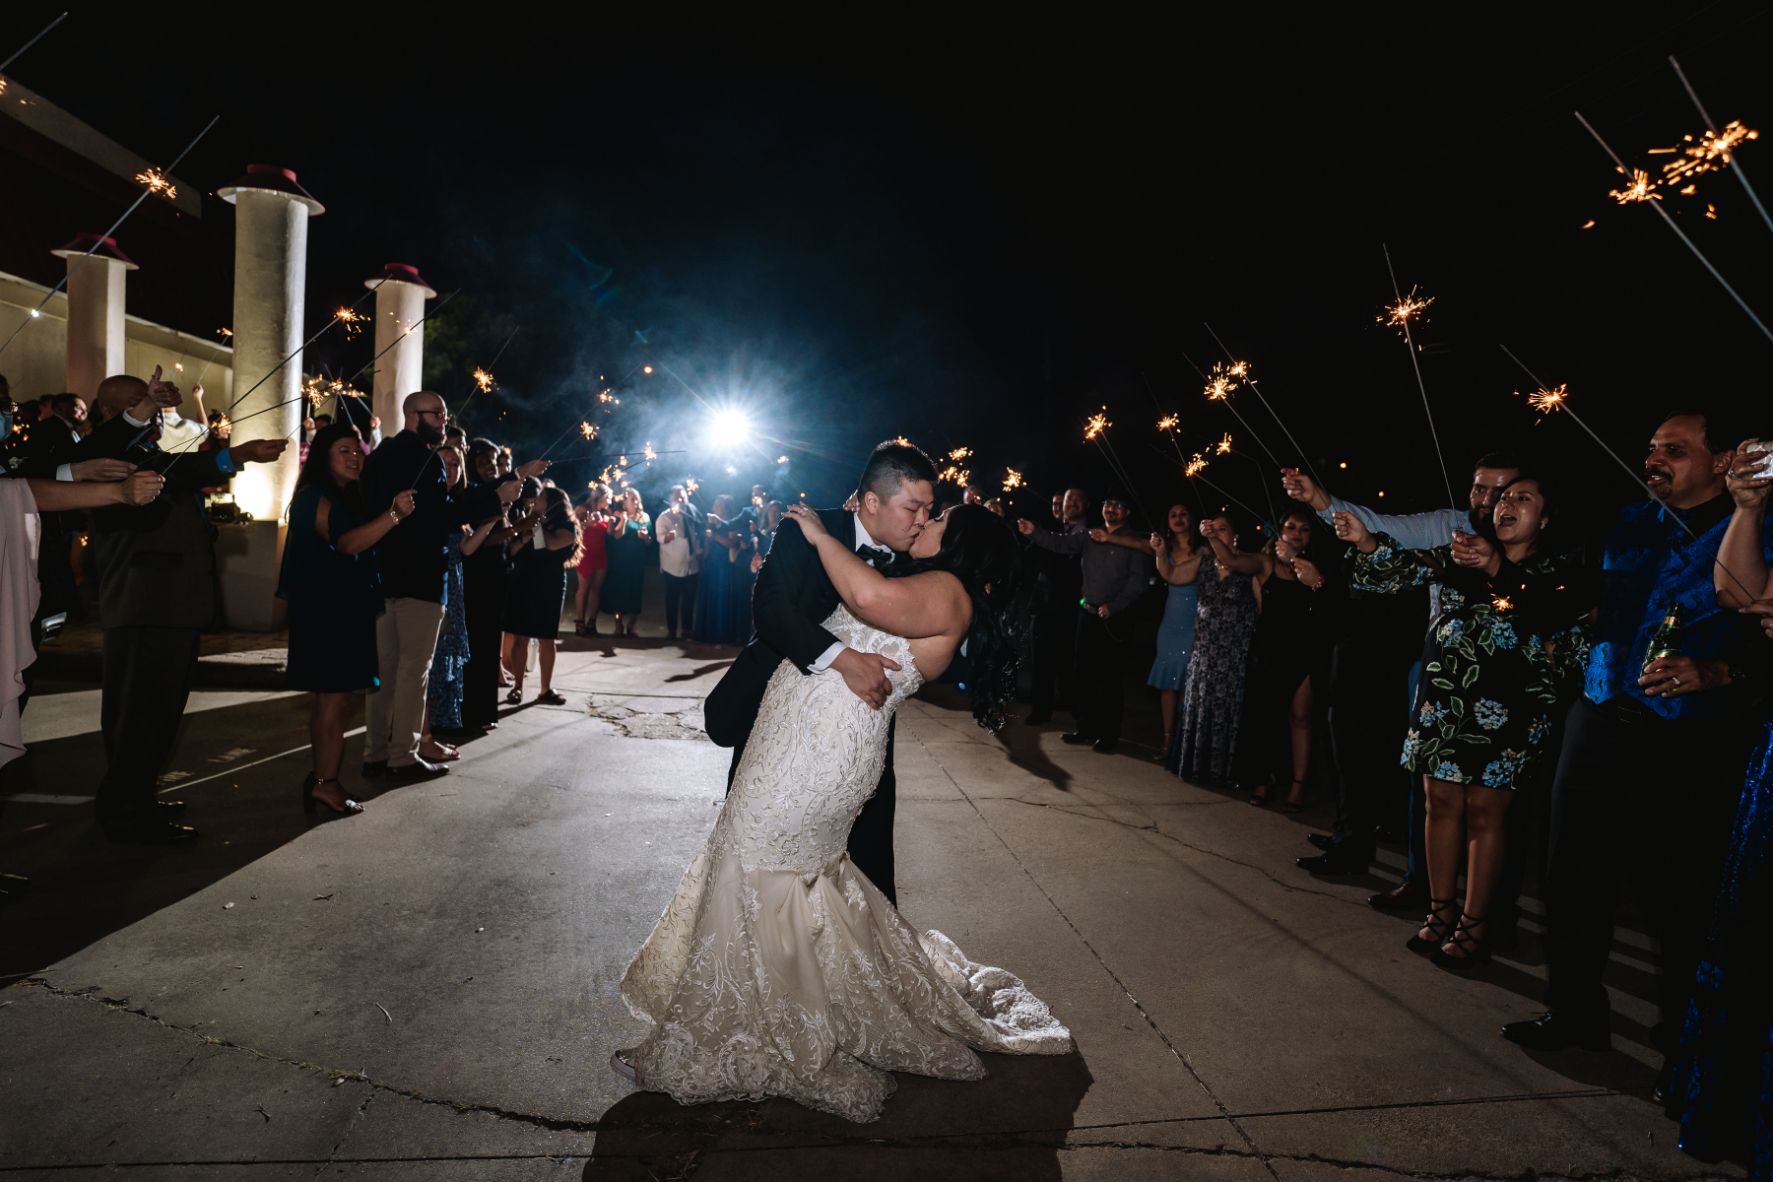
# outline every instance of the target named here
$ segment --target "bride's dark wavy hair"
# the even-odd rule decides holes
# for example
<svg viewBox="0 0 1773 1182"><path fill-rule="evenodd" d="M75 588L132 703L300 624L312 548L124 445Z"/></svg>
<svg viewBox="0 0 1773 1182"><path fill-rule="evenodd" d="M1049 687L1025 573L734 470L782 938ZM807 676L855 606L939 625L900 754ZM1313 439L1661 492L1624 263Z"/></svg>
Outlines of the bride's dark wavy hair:
<svg viewBox="0 0 1773 1182"><path fill-rule="evenodd" d="M961 504L949 510L941 546L934 556L892 566L892 575L901 576L941 569L959 577L972 602L972 619L966 641L966 655L973 667L973 715L980 726L996 733L1006 722L1006 709L1015 692L1017 676L1026 653L1029 630L1031 589L1021 577L1020 551L1009 523L981 505Z"/></svg>

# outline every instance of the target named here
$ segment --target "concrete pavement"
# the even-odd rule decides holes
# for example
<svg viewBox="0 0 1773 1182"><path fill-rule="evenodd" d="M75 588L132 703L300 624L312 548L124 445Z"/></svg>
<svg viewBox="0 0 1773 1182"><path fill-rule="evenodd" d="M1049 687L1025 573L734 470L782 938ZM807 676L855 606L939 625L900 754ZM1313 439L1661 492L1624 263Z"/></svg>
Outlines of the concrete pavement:
<svg viewBox="0 0 1773 1182"><path fill-rule="evenodd" d="M614 1077L607 1055L642 1032L616 993L621 973L715 818L727 757L699 736L699 704L732 653L572 641L555 679L569 706L516 708L441 781L372 793L361 819L307 827L296 804L305 763L305 699L259 692L210 692L188 718L172 783L204 834L196 849L160 851L107 846L92 835L85 805L99 762L91 687L52 684L25 716L32 755L0 775L0 866L33 874L35 894L0 917L0 1175L25 1178L320 1179L792 1178L817 1177L1278 1179L1592 1177L1675 1179L1741 1176L1679 1155L1672 1127L1648 1101L1651 949L1622 928L1612 977L1622 1022L1615 1053L1528 1057L1496 1036L1500 1022L1534 1012L1543 972L1538 937L1467 978L1440 971L1402 948L1411 927L1363 905L1382 880L1319 882L1292 867L1313 816L1288 817L1168 778L1136 749L1103 757L1015 724L993 739L938 691L905 707L898 730L900 900L912 923L945 930L974 958L1015 970L1075 1029L1079 1053L1063 1059L990 1058L991 1078L969 1085L905 1077L882 1122L858 1127L784 1103L683 1108Z"/></svg>

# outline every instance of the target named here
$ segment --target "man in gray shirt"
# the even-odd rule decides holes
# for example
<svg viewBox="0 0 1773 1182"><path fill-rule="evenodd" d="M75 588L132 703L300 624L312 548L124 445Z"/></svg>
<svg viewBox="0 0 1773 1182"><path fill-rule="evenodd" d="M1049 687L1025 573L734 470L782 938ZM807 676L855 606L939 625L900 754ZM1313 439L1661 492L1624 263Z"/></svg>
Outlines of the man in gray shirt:
<svg viewBox="0 0 1773 1182"><path fill-rule="evenodd" d="M1099 753L1114 752L1120 739L1124 709L1124 665L1127 631L1122 617L1135 605L1146 587L1150 558L1140 551L1113 544L1093 542L1086 532L1052 533L1038 530L1030 520L1020 519L1017 530L1042 549L1082 559L1082 593L1076 617L1074 691L1075 731L1062 735L1064 742L1076 745L1089 744ZM1112 497L1102 504L1103 526L1110 535L1124 531L1128 516L1126 504Z"/></svg>

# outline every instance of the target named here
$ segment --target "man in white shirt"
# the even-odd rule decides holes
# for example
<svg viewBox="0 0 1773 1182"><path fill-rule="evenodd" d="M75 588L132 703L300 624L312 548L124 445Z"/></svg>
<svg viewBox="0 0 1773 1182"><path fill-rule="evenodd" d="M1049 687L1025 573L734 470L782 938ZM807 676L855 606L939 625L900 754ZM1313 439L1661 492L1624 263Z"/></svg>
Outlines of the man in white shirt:
<svg viewBox="0 0 1773 1182"><path fill-rule="evenodd" d="M696 545L696 532L685 510L687 495L684 485L671 486L668 495L668 508L660 514L655 526L659 547L660 564L665 584L665 612L668 638L673 639L692 634L700 563Z"/></svg>

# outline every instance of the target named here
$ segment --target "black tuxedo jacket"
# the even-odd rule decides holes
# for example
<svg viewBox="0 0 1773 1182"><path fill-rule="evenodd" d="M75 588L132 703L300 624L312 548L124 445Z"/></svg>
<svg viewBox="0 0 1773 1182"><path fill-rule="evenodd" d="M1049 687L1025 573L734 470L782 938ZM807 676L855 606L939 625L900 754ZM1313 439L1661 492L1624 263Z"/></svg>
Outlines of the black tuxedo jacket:
<svg viewBox="0 0 1773 1182"><path fill-rule="evenodd" d="M754 631L751 638L705 702L705 728L711 740L721 747L742 747L755 721L769 679L783 660L789 660L804 674L831 645L839 641L821 625L840 601L814 548L791 517L783 521L773 545L756 578L752 601ZM820 518L831 535L853 550L857 540L854 513L840 509L818 510Z"/></svg>

